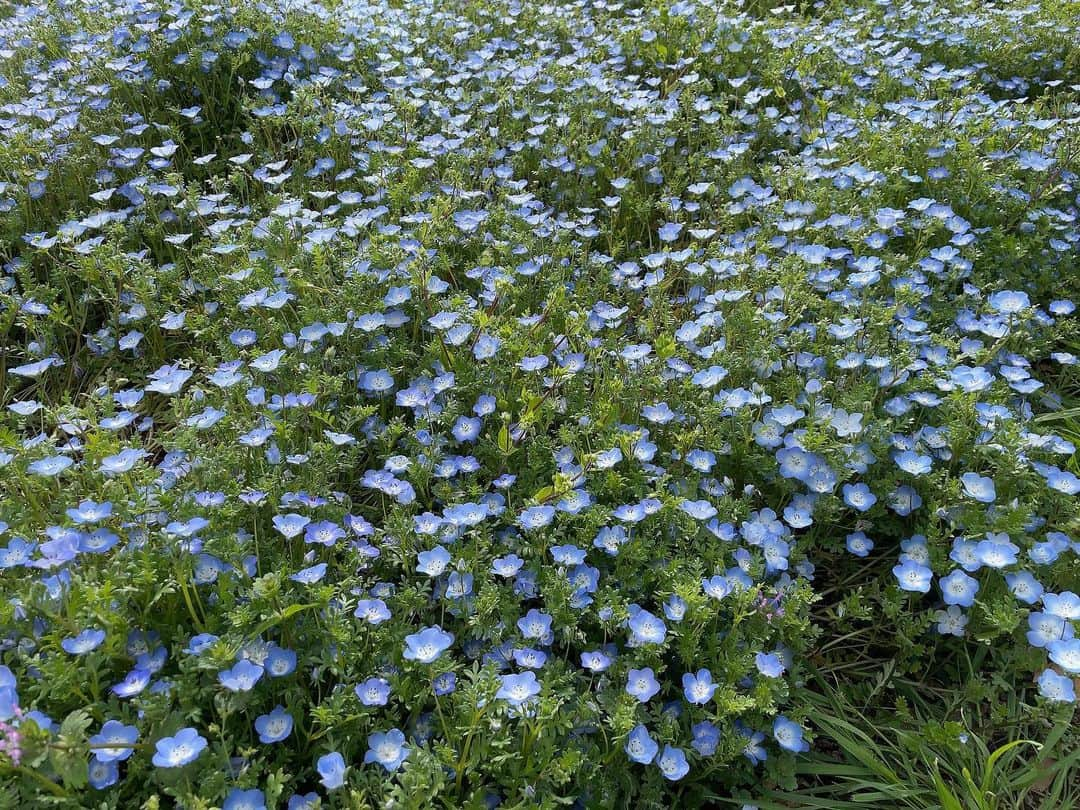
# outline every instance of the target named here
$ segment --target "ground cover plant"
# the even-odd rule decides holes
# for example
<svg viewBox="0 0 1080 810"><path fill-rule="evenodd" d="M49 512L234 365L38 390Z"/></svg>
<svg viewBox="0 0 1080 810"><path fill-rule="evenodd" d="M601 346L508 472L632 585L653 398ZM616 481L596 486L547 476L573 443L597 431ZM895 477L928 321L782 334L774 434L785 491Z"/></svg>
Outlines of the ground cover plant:
<svg viewBox="0 0 1080 810"><path fill-rule="evenodd" d="M1080 748L1073 715L1080 672L1079 327L1080 10L1075 3L859 2L821 4L396 0L291 3L53 1L0 9L0 806L116 808L513 807L1071 807L1080 802Z"/></svg>

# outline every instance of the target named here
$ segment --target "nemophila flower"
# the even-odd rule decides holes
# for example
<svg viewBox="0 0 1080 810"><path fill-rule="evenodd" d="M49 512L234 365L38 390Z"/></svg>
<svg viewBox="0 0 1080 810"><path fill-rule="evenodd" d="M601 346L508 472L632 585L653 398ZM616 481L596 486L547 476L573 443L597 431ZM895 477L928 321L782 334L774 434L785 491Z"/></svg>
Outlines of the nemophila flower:
<svg viewBox="0 0 1080 810"><path fill-rule="evenodd" d="M1070 591L1065 591L1059 594L1051 593L1044 594L1042 598L1044 609L1047 613L1069 620L1080 620L1080 596Z"/></svg>
<svg viewBox="0 0 1080 810"><path fill-rule="evenodd" d="M449 671L436 676L433 680L432 685L433 691L436 696L442 696L452 694L456 689L457 680L455 672Z"/></svg>
<svg viewBox="0 0 1080 810"><path fill-rule="evenodd" d="M327 790L335 790L343 786L347 769L344 759L339 752L331 752L320 757L316 765L316 770L320 777L320 781Z"/></svg>
<svg viewBox="0 0 1080 810"><path fill-rule="evenodd" d="M433 549L420 552L417 556L417 571L431 577L437 577L442 575L451 561L451 556L447 550L441 545L437 545Z"/></svg>
<svg viewBox="0 0 1080 810"><path fill-rule="evenodd" d="M145 390L167 395L174 395L178 393L194 372L183 369L178 366L171 366L165 365L149 375L152 381L146 386Z"/></svg>
<svg viewBox="0 0 1080 810"><path fill-rule="evenodd" d="M529 671L524 673L505 675L500 676L500 686L495 698L506 701L516 708L521 707L536 697L541 692L541 685L534 672Z"/></svg>
<svg viewBox="0 0 1080 810"><path fill-rule="evenodd" d="M641 669L630 669L627 676L626 693L642 703L647 702L660 691L660 685L651 667L646 667Z"/></svg>
<svg viewBox="0 0 1080 810"><path fill-rule="evenodd" d="M846 538L846 547L848 551L858 557L867 557L874 546L872 540L866 536L864 532L859 531L848 534Z"/></svg>
<svg viewBox="0 0 1080 810"><path fill-rule="evenodd" d="M551 633L552 617L535 609L531 609L526 615L517 621L517 627L525 638L532 639L542 640L549 637Z"/></svg>
<svg viewBox="0 0 1080 810"><path fill-rule="evenodd" d="M91 787L97 790L103 790L117 783L119 776L119 769L116 761L105 761L94 759L87 766L87 780Z"/></svg>
<svg viewBox="0 0 1080 810"><path fill-rule="evenodd" d="M585 669L595 673L606 671L612 663L612 659L603 651L597 650L580 653L580 658L581 666Z"/></svg>
<svg viewBox="0 0 1080 810"><path fill-rule="evenodd" d="M767 653L759 652L755 654L755 665L759 672L763 675L770 678L777 678L782 676L785 670L785 666L779 655L772 653Z"/></svg>
<svg viewBox="0 0 1080 810"><path fill-rule="evenodd" d="M855 485L845 484L842 489L845 504L854 509L861 512L867 511L876 503L877 499L866 484L860 483Z"/></svg>
<svg viewBox="0 0 1080 810"><path fill-rule="evenodd" d="M695 674L687 673L682 676L682 683L685 697L690 704L705 705L711 700L719 685L713 682L711 673L706 669L701 669Z"/></svg>
<svg viewBox="0 0 1080 810"><path fill-rule="evenodd" d="M1073 680L1048 668L1042 672L1037 680L1040 696L1054 702L1075 703L1076 699L1075 687Z"/></svg>
<svg viewBox="0 0 1080 810"><path fill-rule="evenodd" d="M514 649L513 654L514 662L520 667L524 669L539 669L543 667L547 660L547 655L544 651L531 648Z"/></svg>
<svg viewBox="0 0 1080 810"><path fill-rule="evenodd" d="M149 671L136 668L129 672L121 682L116 684L111 687L111 691L120 698L129 698L139 694L149 685L151 674Z"/></svg>
<svg viewBox="0 0 1080 810"><path fill-rule="evenodd" d="M549 525L552 521L556 512L555 507L547 505L526 508L519 516L518 522L521 527L527 531L535 530Z"/></svg>
<svg viewBox="0 0 1080 810"><path fill-rule="evenodd" d="M424 629L417 633L406 636L405 643L404 658L424 664L430 664L439 658L444 651L450 647L454 640L454 635L445 631L439 626L432 626Z"/></svg>
<svg viewBox="0 0 1080 810"><path fill-rule="evenodd" d="M1027 294L1021 291L1006 290L989 295L987 301L991 308L998 312L1005 314L1016 314L1031 306L1030 300Z"/></svg>
<svg viewBox="0 0 1080 810"><path fill-rule="evenodd" d="M1017 555L1021 549L1011 542L1006 534L996 534L990 533L986 539L978 542L975 548L975 556L981 564L989 568L999 569L1017 563Z"/></svg>
<svg viewBox="0 0 1080 810"><path fill-rule="evenodd" d="M32 474L43 477L54 477L70 467L74 464L73 460L65 456L52 456L35 461L28 465L27 471Z"/></svg>
<svg viewBox="0 0 1080 810"><path fill-rule="evenodd" d="M221 810L266 810L267 805L263 791L257 788L246 790L238 788L233 788L226 797Z"/></svg>
<svg viewBox="0 0 1080 810"><path fill-rule="evenodd" d="M492 573L502 577L508 577L515 576L521 569L524 563L522 559L516 555L511 554L504 557L500 557L493 560L491 568Z"/></svg>
<svg viewBox="0 0 1080 810"><path fill-rule="evenodd" d="M922 455L910 450L906 450L898 453L894 456L894 462L901 470L912 475L920 476L930 472L932 468L932 459L930 456Z"/></svg>
<svg viewBox="0 0 1080 810"><path fill-rule="evenodd" d="M773 728L773 737L782 749L796 753L804 752L809 750L809 745L803 739L804 731L801 726L782 715L775 717Z"/></svg>
<svg viewBox="0 0 1080 810"><path fill-rule="evenodd" d="M327 570L327 563L320 563L315 565L301 570L290 576L290 580L304 584L315 584L323 579Z"/></svg>
<svg viewBox="0 0 1080 810"><path fill-rule="evenodd" d="M682 621L686 614L687 607L687 603L676 594L672 594L665 602L663 606L665 617L672 622L678 623Z"/></svg>
<svg viewBox="0 0 1080 810"><path fill-rule="evenodd" d="M94 650L104 641L106 634L104 630L88 629L73 637L65 638L61 643L62 648L67 652L73 655L82 655L90 652Z"/></svg>
<svg viewBox="0 0 1080 810"><path fill-rule="evenodd" d="M1042 585L1028 570L1019 572L1009 573L1005 575L1006 582L1010 590L1018 601L1030 605L1038 601L1045 591Z"/></svg>
<svg viewBox="0 0 1080 810"><path fill-rule="evenodd" d="M377 625L390 619L392 614L385 602L381 599L361 599L357 603L354 613L356 617L361 618L373 625Z"/></svg>
<svg viewBox="0 0 1080 810"><path fill-rule="evenodd" d="M963 538L956 538L953 543L952 551L950 551L949 558L960 565L965 571L972 572L979 570L982 566L977 553L977 543Z"/></svg>
<svg viewBox="0 0 1080 810"><path fill-rule="evenodd" d="M702 580L702 588L704 593L714 599L721 600L730 594L732 590L731 582L727 576L723 575L714 575L713 577Z"/></svg>
<svg viewBox="0 0 1080 810"><path fill-rule="evenodd" d="M183 728L171 737L165 737L155 743L156 751L152 758L153 764L158 767L169 768L181 767L195 761L207 746L207 741L193 728Z"/></svg>
<svg viewBox="0 0 1080 810"><path fill-rule="evenodd" d="M945 609L936 611L934 615L938 632L944 635L948 635L963 636L969 620L967 615L963 613L960 607L956 605L952 605Z"/></svg>
<svg viewBox="0 0 1080 810"><path fill-rule="evenodd" d="M278 705L268 714L262 715L255 720L254 726L260 741L265 744L270 744L284 741L291 733L294 722L292 717L282 706Z"/></svg>
<svg viewBox="0 0 1080 810"><path fill-rule="evenodd" d="M974 603L975 597L979 589L978 581L959 570L955 570L939 580L939 586L941 590L943 599L947 605L956 605L962 607L969 607Z"/></svg>
<svg viewBox="0 0 1080 810"><path fill-rule="evenodd" d="M961 476L964 492L967 496L983 503L993 503L996 498L996 493L993 480L990 478L981 476L975 473L969 472Z"/></svg>
<svg viewBox="0 0 1080 810"><path fill-rule="evenodd" d="M291 539L303 532L310 522L310 519L302 515L295 513L280 515L275 515L272 520L275 529L288 539Z"/></svg>
<svg viewBox="0 0 1080 810"><path fill-rule="evenodd" d="M1080 674L1080 639L1072 637L1069 638L1060 638L1049 642L1046 646L1051 661L1059 666L1067 672L1073 674Z"/></svg>
<svg viewBox="0 0 1080 810"><path fill-rule="evenodd" d="M320 521L315 523L309 523L304 526L304 538L306 544L316 544L331 547L346 536L345 530L339 525L330 521ZM290 514L291 521L286 524L279 525L277 518L282 516L275 516L275 527L288 537L296 535L289 534L300 521L296 520L299 516Z"/></svg>
<svg viewBox="0 0 1080 810"><path fill-rule="evenodd" d="M251 690L262 677L265 671L263 667L244 659L239 661L231 668L218 673L218 682L228 690L234 692L246 692Z"/></svg>
<svg viewBox="0 0 1080 810"><path fill-rule="evenodd" d="M683 751L670 745L666 745L655 761L663 777L670 781L677 781L684 777L689 771L689 764Z"/></svg>
<svg viewBox="0 0 1080 810"><path fill-rule="evenodd" d="M392 729L385 732L377 732L368 736L367 740L369 748L364 757L364 764L378 763L390 774L398 770L410 754L410 750L405 743L405 736L399 729Z"/></svg>
<svg viewBox="0 0 1080 810"><path fill-rule="evenodd" d="M929 593L932 579L932 570L927 566L907 558L892 569L900 589L905 591L923 593Z"/></svg>
<svg viewBox="0 0 1080 810"><path fill-rule="evenodd" d="M636 644L661 644L665 641L667 629L663 621L649 612L639 608L630 616L628 624L631 631L631 641Z"/></svg>
<svg viewBox="0 0 1080 810"><path fill-rule="evenodd" d="M265 673L272 677L283 677L291 674L295 671L297 664L297 655L294 650L274 646L266 653L263 663Z"/></svg>
<svg viewBox="0 0 1080 810"><path fill-rule="evenodd" d="M641 764L650 764L655 758L659 750L659 746L653 739L644 725L639 724L628 735L624 750L631 761Z"/></svg>
<svg viewBox="0 0 1080 810"><path fill-rule="evenodd" d="M1026 635L1028 642L1031 646L1042 648L1057 640L1074 638L1074 630L1072 624L1062 617L1045 612L1034 611L1028 615L1028 621L1029 629Z"/></svg>
<svg viewBox="0 0 1080 810"><path fill-rule="evenodd" d="M372 677L355 687L355 693L364 706L383 706L387 704L391 690L389 683L384 678Z"/></svg>
<svg viewBox="0 0 1080 810"><path fill-rule="evenodd" d="M709 721L702 721L692 726L691 731L693 738L691 745L702 756L712 756L719 746L721 737L720 730L716 725Z"/></svg>
<svg viewBox="0 0 1080 810"><path fill-rule="evenodd" d="M679 508L688 515L698 520L707 520L717 515L717 510L709 501L705 500L693 501L685 500L680 503Z"/></svg>
<svg viewBox="0 0 1080 810"><path fill-rule="evenodd" d="M446 588L444 594L447 599L464 599L472 594L474 578L472 574L455 571L448 576Z"/></svg>
<svg viewBox="0 0 1080 810"><path fill-rule="evenodd" d="M768 755L766 750L762 744L765 739L765 733L748 728L737 720L735 726L735 730L744 741L742 752L745 757L755 766L765 761Z"/></svg>
<svg viewBox="0 0 1080 810"><path fill-rule="evenodd" d="M90 737L88 741L93 755L100 762L115 762L127 760L133 753L135 744L139 737L138 729L134 726L129 726L115 720L107 720L102 726L100 732Z"/></svg>

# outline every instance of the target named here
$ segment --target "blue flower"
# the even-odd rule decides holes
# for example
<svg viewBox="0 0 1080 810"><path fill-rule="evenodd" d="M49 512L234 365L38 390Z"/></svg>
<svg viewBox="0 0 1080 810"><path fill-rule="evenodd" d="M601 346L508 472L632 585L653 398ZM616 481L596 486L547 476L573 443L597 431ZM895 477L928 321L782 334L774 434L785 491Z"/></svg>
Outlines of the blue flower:
<svg viewBox="0 0 1080 810"><path fill-rule="evenodd" d="M931 457L919 454L910 450L906 450L898 453L894 456L894 461L899 468L905 472L918 476L924 475L932 470L932 461Z"/></svg>
<svg viewBox="0 0 1080 810"><path fill-rule="evenodd" d="M738 719L735 724L737 733L745 740L742 751L743 755L755 766L763 762L767 759L767 752L762 744L765 739L765 733L745 727Z"/></svg>
<svg viewBox="0 0 1080 810"><path fill-rule="evenodd" d="M624 749L631 761L641 764L649 764L654 760L659 749L658 745L649 734L648 729L643 725L639 724L632 730L628 736Z"/></svg>
<svg viewBox="0 0 1080 810"><path fill-rule="evenodd" d="M702 756L712 756L716 751L720 742L720 729L710 721L702 721L693 725L691 729L693 737L692 746Z"/></svg>
<svg viewBox="0 0 1080 810"><path fill-rule="evenodd" d="M666 638L666 626L663 621L651 613L643 609L637 609L630 618L628 624L632 634L632 641L637 644L662 644Z"/></svg>
<svg viewBox="0 0 1080 810"><path fill-rule="evenodd" d="M687 673L682 676L682 683L686 700L692 704L703 705L711 701L719 685L713 682L711 673L706 669L701 669L695 674Z"/></svg>
<svg viewBox="0 0 1080 810"><path fill-rule="evenodd" d="M1080 639L1074 638L1059 638L1048 643L1047 648L1050 660L1070 674L1080 674Z"/></svg>
<svg viewBox="0 0 1080 810"><path fill-rule="evenodd" d="M435 696L441 696L453 693L456 689L456 673L449 671L441 674L435 677L432 684Z"/></svg>
<svg viewBox="0 0 1080 810"><path fill-rule="evenodd" d="M860 512L866 512L876 503L877 499L866 484L862 483L856 484L845 484L842 489L844 501L850 507Z"/></svg>
<svg viewBox="0 0 1080 810"><path fill-rule="evenodd" d="M979 542L975 548L975 556L981 564L989 568L997 569L1016 564L1018 554L1020 550L1016 545L1010 542L1008 536L1003 533L997 534L988 534L987 539Z"/></svg>
<svg viewBox="0 0 1080 810"><path fill-rule="evenodd" d="M545 505L526 508L519 516L518 521L522 528L527 531L542 528L548 526L553 520L556 511L555 506Z"/></svg>
<svg viewBox="0 0 1080 810"><path fill-rule="evenodd" d="M316 769L320 777L321 782L327 790L334 790L343 786L347 767L341 754L337 752L332 752L320 757L317 762Z"/></svg>
<svg viewBox="0 0 1080 810"><path fill-rule="evenodd" d="M849 552L860 558L868 556L874 545L872 541L866 536L864 532L859 531L847 534L846 541L846 547Z"/></svg>
<svg viewBox="0 0 1080 810"><path fill-rule="evenodd" d="M592 672L603 672L611 665L611 658L602 651L597 650L580 653L580 659L582 667Z"/></svg>
<svg viewBox="0 0 1080 810"><path fill-rule="evenodd" d="M543 641L551 637L551 631L552 617L535 609L531 609L525 616L517 621L517 626L525 638Z"/></svg>
<svg viewBox="0 0 1080 810"><path fill-rule="evenodd" d="M446 649L453 643L454 635L444 631L438 625L424 629L417 633L406 636L405 641L406 646L403 655L406 660L413 660L423 664L429 664L437 660Z"/></svg>
<svg viewBox="0 0 1080 810"><path fill-rule="evenodd" d="M939 585L944 600L947 605L957 605L963 607L969 607L974 603L975 597L979 589L978 581L957 569L939 580Z"/></svg>
<svg viewBox="0 0 1080 810"><path fill-rule="evenodd" d="M106 634L104 630L88 629L79 633L76 637L65 638L61 643L62 648L67 652L74 655L80 655L85 654L94 650L104 641Z"/></svg>
<svg viewBox="0 0 1080 810"><path fill-rule="evenodd" d="M892 570L901 590L912 592L927 593L930 589L932 577L932 570L926 566L908 559L895 566Z"/></svg>
<svg viewBox="0 0 1080 810"><path fill-rule="evenodd" d="M497 699L505 700L515 707L520 707L529 702L541 692L541 685L534 672L529 671L524 673L505 675L500 676L500 687L496 694Z"/></svg>
<svg viewBox="0 0 1080 810"><path fill-rule="evenodd" d="M948 635L963 636L966 632L965 628L969 620L966 614L964 614L960 607L956 605L952 605L944 610L938 610L934 615L934 619L937 623L937 628L938 632L944 635Z"/></svg>
<svg viewBox="0 0 1080 810"><path fill-rule="evenodd" d="M251 690L264 674L264 668L245 659L241 659L232 668L218 672L218 682L231 692L246 692Z"/></svg>
<svg viewBox="0 0 1080 810"><path fill-rule="evenodd" d="M384 601L380 599L361 599L357 603L354 613L356 617L365 619L370 624L377 625L390 619L392 614Z"/></svg>
<svg viewBox="0 0 1080 810"><path fill-rule="evenodd" d="M405 735L399 729L392 729L385 732L376 732L367 737L369 750L364 754L364 764L376 763L382 766L387 772L392 773L398 770L411 751L405 744Z"/></svg>
<svg viewBox="0 0 1080 810"><path fill-rule="evenodd" d="M383 706L387 704L391 690L389 683L384 678L372 677L355 687L355 693L364 706Z"/></svg>
<svg viewBox="0 0 1080 810"><path fill-rule="evenodd" d="M984 503L993 503L996 498L996 493L994 483L991 478L981 476L973 472L967 472L961 475L961 480L965 494L977 501Z"/></svg>
<svg viewBox="0 0 1080 810"><path fill-rule="evenodd" d="M1025 604L1032 605L1043 595L1044 589L1041 583L1028 571L1022 571L1005 574L1005 579L1009 588L1017 600Z"/></svg>
<svg viewBox="0 0 1080 810"><path fill-rule="evenodd" d="M1080 620L1080 596L1070 591L1065 591L1059 594L1047 593L1043 596L1043 604L1046 612L1065 619L1074 620Z"/></svg>
<svg viewBox="0 0 1080 810"><path fill-rule="evenodd" d="M163 738L156 743L156 752L151 760L156 767L168 768L181 767L195 761L207 746L207 741L193 728L182 728L175 736Z"/></svg>
<svg viewBox="0 0 1080 810"><path fill-rule="evenodd" d="M254 726L261 742L265 744L271 744L284 741L291 733L294 723L292 716L281 706L277 705L269 714L262 715L255 720Z"/></svg>
<svg viewBox="0 0 1080 810"><path fill-rule="evenodd" d="M222 806L222 810L266 810L265 796L262 790L258 789L243 790L239 788L233 788L227 796Z"/></svg>
<svg viewBox="0 0 1080 810"><path fill-rule="evenodd" d="M627 676L626 693L634 697L640 702L644 703L648 701L660 691L660 686L651 667L646 667L641 669L630 669Z"/></svg>
<svg viewBox="0 0 1080 810"><path fill-rule="evenodd" d="M755 654L755 665L759 672L767 677L774 678L780 677L785 672L785 666L779 655L775 653L769 653L759 652Z"/></svg>
<svg viewBox="0 0 1080 810"><path fill-rule="evenodd" d="M801 726L782 715L775 717L773 728L773 735L780 747L788 751L799 753L809 750L809 745L803 740L804 731Z"/></svg>
<svg viewBox="0 0 1080 810"><path fill-rule="evenodd" d="M1055 702L1073 703L1077 701L1073 680L1048 668L1043 671L1037 680L1040 695L1049 700Z"/></svg>
<svg viewBox="0 0 1080 810"><path fill-rule="evenodd" d="M94 758L101 762L126 761L132 754L139 735L138 729L134 726L129 726L115 720L108 720L103 724L99 733L90 737L89 742Z"/></svg>
<svg viewBox="0 0 1080 810"><path fill-rule="evenodd" d="M1027 294L1021 291L1005 290L990 295L987 300L991 308L1000 313L1005 314L1016 314L1030 307L1030 300Z"/></svg>
<svg viewBox="0 0 1080 810"><path fill-rule="evenodd" d="M121 682L112 686L111 689L113 693L122 698L127 698L132 697L142 692L149 683L151 674L148 670L136 668L129 672Z"/></svg>
<svg viewBox="0 0 1080 810"><path fill-rule="evenodd" d="M105 761L98 759L94 759L89 762L87 773L87 779L92 788L98 790L102 790L117 783L119 776L119 770L117 762L109 760Z"/></svg>
<svg viewBox="0 0 1080 810"><path fill-rule="evenodd" d="M677 781L684 777L689 771L689 764L683 750L666 744L663 751L655 761L664 778L670 781Z"/></svg>
<svg viewBox="0 0 1080 810"><path fill-rule="evenodd" d="M38 460L28 465L28 472L43 477L53 477L59 474L71 466L74 462L69 458L65 456L54 456Z"/></svg>
<svg viewBox="0 0 1080 810"><path fill-rule="evenodd" d="M445 571L451 560L451 555L442 545L436 545L433 549L420 552L417 556L417 571L432 577L438 577Z"/></svg>

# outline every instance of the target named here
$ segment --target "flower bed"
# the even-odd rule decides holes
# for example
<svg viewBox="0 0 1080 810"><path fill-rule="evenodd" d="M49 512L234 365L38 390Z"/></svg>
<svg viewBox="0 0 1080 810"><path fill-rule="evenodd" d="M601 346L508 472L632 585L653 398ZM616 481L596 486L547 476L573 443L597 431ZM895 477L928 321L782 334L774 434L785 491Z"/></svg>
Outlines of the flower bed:
<svg viewBox="0 0 1080 810"><path fill-rule="evenodd" d="M70 3L18 8L1 25L0 218L8 243L1 282L0 441L0 786L10 797L132 808L168 795L181 807L694 806L792 781L791 763L813 744L815 720L800 697L807 669L852 620L877 622L900 667L925 666L984 641L1000 651L998 676L1036 684L1030 712L1048 718L1074 701L1080 662L1075 438L1077 246L1077 24L1046 6L1017 11L966 2L742 12L733 4L344 3L324 6Z"/></svg>

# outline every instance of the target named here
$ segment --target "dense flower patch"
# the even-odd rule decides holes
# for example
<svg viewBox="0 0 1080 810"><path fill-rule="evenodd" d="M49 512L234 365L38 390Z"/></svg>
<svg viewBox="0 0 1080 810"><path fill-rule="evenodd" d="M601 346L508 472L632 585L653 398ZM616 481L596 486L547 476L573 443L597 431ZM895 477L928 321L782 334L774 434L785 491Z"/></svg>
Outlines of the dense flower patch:
<svg viewBox="0 0 1080 810"><path fill-rule="evenodd" d="M10 797L131 808L162 794L184 807L447 806L691 806L788 779L792 758L811 748L814 722L798 699L802 671L824 628L809 613L818 598L887 625L910 656L925 661L983 640L1009 652L1009 678L1037 683L1036 712L1074 702L1080 663L1076 446L1049 421L1076 380L1078 82L1077 21L1043 8L966 3L860 3L850 9L741 10L735 3L478 3L188 4L66 1L11 9L0 26L0 226L6 234L0 290L0 588L0 784Z"/></svg>

